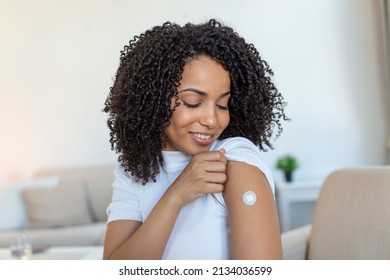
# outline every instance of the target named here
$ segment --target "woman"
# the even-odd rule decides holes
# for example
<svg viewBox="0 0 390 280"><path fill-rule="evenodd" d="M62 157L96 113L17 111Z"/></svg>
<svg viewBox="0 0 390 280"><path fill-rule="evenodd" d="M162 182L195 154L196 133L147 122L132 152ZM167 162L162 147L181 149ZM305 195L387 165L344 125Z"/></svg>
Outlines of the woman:
<svg viewBox="0 0 390 280"><path fill-rule="evenodd" d="M284 114L284 101L270 79L272 72L261 58L253 45L247 43L231 28L212 20L202 25L187 24L183 27L170 23L155 27L134 38L121 54L120 65L104 109L109 115L108 123L112 147L118 153L120 165L116 168L112 201L108 208L108 222L104 250L104 259L281 259L281 244L278 220L273 193L274 189L272 176L268 168L261 160L259 151L271 146L270 139L276 126L278 136L282 130L281 121L287 119Z"/></svg>

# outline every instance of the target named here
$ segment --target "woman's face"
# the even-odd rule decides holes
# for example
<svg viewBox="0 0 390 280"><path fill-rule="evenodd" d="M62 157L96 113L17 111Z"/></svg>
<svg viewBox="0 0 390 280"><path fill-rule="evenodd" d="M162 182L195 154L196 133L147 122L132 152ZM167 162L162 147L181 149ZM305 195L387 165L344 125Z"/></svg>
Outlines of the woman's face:
<svg viewBox="0 0 390 280"><path fill-rule="evenodd" d="M213 142L215 141L229 124L230 117L228 109L228 102L230 95L230 79L229 74L219 63L207 56L201 56L197 58L188 60L184 68L180 85L177 89L180 103L173 113L170 124L165 131L167 138L167 143L164 150L173 151L180 151L186 154L193 155L208 151ZM176 99L172 98L171 106L174 107Z"/></svg>

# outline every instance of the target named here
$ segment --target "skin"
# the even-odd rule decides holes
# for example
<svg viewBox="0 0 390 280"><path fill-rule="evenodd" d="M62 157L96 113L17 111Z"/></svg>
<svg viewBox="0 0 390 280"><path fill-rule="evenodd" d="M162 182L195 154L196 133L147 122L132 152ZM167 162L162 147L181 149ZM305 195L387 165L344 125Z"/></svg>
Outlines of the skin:
<svg viewBox="0 0 390 280"><path fill-rule="evenodd" d="M228 102L230 95L230 80L229 73L224 70L222 66L207 56L202 56L197 59L191 59L185 66L180 84L177 89L179 94L179 101L182 106L177 107L171 119L171 123L167 128L165 132L168 138L167 144L165 150L175 151L179 150L186 154L195 155L203 152L207 152L212 144L220 135L229 123L230 117L228 109Z"/></svg>
<svg viewBox="0 0 390 280"><path fill-rule="evenodd" d="M225 184L223 195L228 210L231 235L231 245L232 259L253 259L257 260L262 259L282 259L282 250L279 225L278 216L272 191L265 176L258 168L241 162L229 161L227 165L227 170L228 178ZM256 195L257 199L254 205L248 205L243 202L242 195L248 191L253 191Z"/></svg>
<svg viewBox="0 0 390 280"><path fill-rule="evenodd" d="M277 214L272 192L262 172L256 168L239 162L228 161L224 154L225 150L208 152L210 147L228 125L230 118L227 106L230 94L230 81L229 74L220 64L205 55L195 59L190 59L185 66L178 89L180 105L176 108L172 116L171 121L165 132L168 139L165 150L179 151L194 156L183 171L167 190L156 205L144 223L130 220L122 220L110 222L107 227L103 259L161 259L171 232L182 207L194 201L201 196L212 193L223 192L228 211L231 228L232 257L236 259L274 259L281 258L281 245ZM248 187L257 194L258 202L253 206L245 206L242 201L242 195ZM176 104L173 98L172 107Z"/></svg>

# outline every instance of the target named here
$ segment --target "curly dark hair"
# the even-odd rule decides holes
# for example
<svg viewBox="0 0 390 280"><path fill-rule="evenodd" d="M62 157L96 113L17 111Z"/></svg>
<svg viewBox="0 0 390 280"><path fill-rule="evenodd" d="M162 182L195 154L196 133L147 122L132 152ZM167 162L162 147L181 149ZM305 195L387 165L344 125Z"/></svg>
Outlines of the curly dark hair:
<svg viewBox="0 0 390 280"><path fill-rule="evenodd" d="M163 163L162 150L166 142L165 129L169 124L173 111L171 104L172 97L176 97L176 106L179 106L177 89L187 59L206 55L216 60L230 73L231 85L231 95L228 106L230 115L230 123L221 135L220 139L237 136L245 137L257 145L261 150L266 151L265 145L272 149L270 141L272 136L278 137L282 131L281 120L288 120L284 113L285 101L270 79L273 74L266 61L262 60L253 44L249 44L231 28L213 19L203 24L194 24L188 23L183 26L169 22L156 26L131 40L121 53L120 64L115 77L114 83L106 100L103 111L110 114L107 121L110 131L111 148L119 154L118 160L124 168L132 174L136 180L145 183L156 178ZM273 133L276 125L277 132Z"/></svg>

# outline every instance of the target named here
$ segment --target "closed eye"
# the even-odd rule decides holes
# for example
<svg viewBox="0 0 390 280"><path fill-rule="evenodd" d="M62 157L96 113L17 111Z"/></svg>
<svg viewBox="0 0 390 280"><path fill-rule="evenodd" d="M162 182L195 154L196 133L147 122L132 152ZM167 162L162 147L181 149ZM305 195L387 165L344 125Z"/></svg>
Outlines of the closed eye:
<svg viewBox="0 0 390 280"><path fill-rule="evenodd" d="M189 103L182 101L183 104L188 108L195 108L199 107L200 103L194 104Z"/></svg>
<svg viewBox="0 0 390 280"><path fill-rule="evenodd" d="M188 108L196 108L200 106L201 104L202 103L193 104L182 101L184 105ZM217 108L221 109L222 110L228 110L228 106L218 105L217 104Z"/></svg>
<svg viewBox="0 0 390 280"><path fill-rule="evenodd" d="M218 108L224 110L228 110L228 106L218 105L217 106Z"/></svg>

